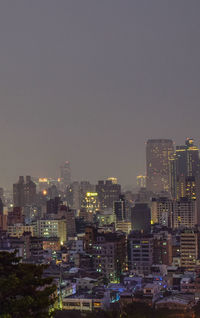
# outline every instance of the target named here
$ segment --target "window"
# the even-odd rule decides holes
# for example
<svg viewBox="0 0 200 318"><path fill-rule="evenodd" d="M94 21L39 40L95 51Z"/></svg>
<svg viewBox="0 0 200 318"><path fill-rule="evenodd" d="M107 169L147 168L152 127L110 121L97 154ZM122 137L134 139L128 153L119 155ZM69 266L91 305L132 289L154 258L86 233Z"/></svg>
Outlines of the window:
<svg viewBox="0 0 200 318"><path fill-rule="evenodd" d="M83 303L83 306L86 307L90 307L90 303Z"/></svg>

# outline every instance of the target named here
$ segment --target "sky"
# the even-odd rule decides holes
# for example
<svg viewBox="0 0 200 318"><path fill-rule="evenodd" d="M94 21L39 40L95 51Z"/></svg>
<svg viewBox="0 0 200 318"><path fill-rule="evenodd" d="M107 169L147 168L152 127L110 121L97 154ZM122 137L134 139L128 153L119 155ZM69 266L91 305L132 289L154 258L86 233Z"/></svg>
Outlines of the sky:
<svg viewBox="0 0 200 318"><path fill-rule="evenodd" d="M116 176L123 185L134 185L137 174L145 174L145 141L150 138L172 138L176 144L183 144L186 137L193 137L199 146L200 140L200 6L200 0L100 0L17 0L0 1L0 145L1 149L0 164L0 186L9 187L17 180L19 175L45 176L59 177L59 165L66 160L70 160L73 180L89 180L93 182L109 176Z"/></svg>

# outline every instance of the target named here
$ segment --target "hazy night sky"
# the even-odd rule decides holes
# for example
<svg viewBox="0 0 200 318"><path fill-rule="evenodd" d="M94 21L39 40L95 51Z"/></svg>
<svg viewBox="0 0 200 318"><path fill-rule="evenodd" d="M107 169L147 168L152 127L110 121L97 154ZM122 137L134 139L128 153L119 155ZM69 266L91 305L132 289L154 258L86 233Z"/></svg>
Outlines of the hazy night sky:
<svg viewBox="0 0 200 318"><path fill-rule="evenodd" d="M175 0L145 0L37 0L11 1L0 1L0 143L1 147L0 166L0 186L9 186L18 179L19 175L31 174L33 176L59 176L59 164L65 160L70 160L74 180L89 180L93 182L106 176L117 176L122 184L134 184L136 175L145 172L145 141L149 138L171 138L178 144L183 143L186 137L194 137L198 146L200 138L200 0Z"/></svg>

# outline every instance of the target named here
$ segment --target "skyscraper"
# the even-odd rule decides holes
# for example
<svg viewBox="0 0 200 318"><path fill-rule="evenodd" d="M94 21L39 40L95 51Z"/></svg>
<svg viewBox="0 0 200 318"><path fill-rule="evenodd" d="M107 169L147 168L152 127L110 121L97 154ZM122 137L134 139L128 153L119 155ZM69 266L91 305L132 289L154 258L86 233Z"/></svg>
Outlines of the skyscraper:
<svg viewBox="0 0 200 318"><path fill-rule="evenodd" d="M176 199L186 196L186 190L189 180L195 184L198 180L200 173L200 167L199 150L194 144L194 140L187 138L184 145L178 146L176 147L176 151L172 158L170 158L170 184L172 196Z"/></svg>
<svg viewBox="0 0 200 318"><path fill-rule="evenodd" d="M25 200L24 195L24 178L25 177L21 176L20 175L18 183L14 184L13 185L13 198L14 206L17 207L23 207L24 205Z"/></svg>
<svg viewBox="0 0 200 318"><path fill-rule="evenodd" d="M71 184L72 193L73 197L73 201L72 208L78 210L80 209L80 186L79 182L75 181Z"/></svg>
<svg viewBox="0 0 200 318"><path fill-rule="evenodd" d="M13 196L14 206L17 207L23 207L26 205L30 205L35 203L36 195L36 184L32 181L30 176L26 176L26 184L24 181L24 177L20 175L18 183L14 184L13 185Z"/></svg>
<svg viewBox="0 0 200 318"><path fill-rule="evenodd" d="M191 200L186 197L185 197L178 200L174 201L173 214L173 227L176 228L194 228L197 224L197 213L196 200Z"/></svg>
<svg viewBox="0 0 200 318"><path fill-rule="evenodd" d="M147 190L151 191L155 193L158 193L162 191L169 192L170 188L169 179L169 161L172 156L174 152L173 142L169 139L151 139L147 141L146 152L146 159L147 181Z"/></svg>
<svg viewBox="0 0 200 318"><path fill-rule="evenodd" d="M126 206L125 197L124 195L120 195L119 201L115 201L114 204L114 213L116 217L116 221L118 222L119 221L123 221L127 219L126 212Z"/></svg>
<svg viewBox="0 0 200 318"><path fill-rule="evenodd" d="M36 184L32 181L30 176L26 176L26 184L24 186L24 193L25 205L30 205L35 203L36 195Z"/></svg>
<svg viewBox="0 0 200 318"><path fill-rule="evenodd" d="M152 198L151 211L151 218L153 222L153 223L157 223L163 226L170 227L172 227L173 209L173 200L169 199L171 198L164 197L160 197L158 198Z"/></svg>
<svg viewBox="0 0 200 318"><path fill-rule="evenodd" d="M100 208L103 209L113 209L113 205L115 201L118 201L121 193L121 185L115 183L114 184L112 180L106 180L105 182L100 180L96 186L96 192L98 193L98 197L100 202Z"/></svg>
<svg viewBox="0 0 200 318"><path fill-rule="evenodd" d="M68 186L71 182L71 174L70 163L69 161L65 161L65 163L60 166L60 172L61 182L65 185L63 186Z"/></svg>
<svg viewBox="0 0 200 318"><path fill-rule="evenodd" d="M195 269L196 265L196 261L198 257L198 244L199 234L194 230L184 230L181 234L180 246L181 254L181 266L190 271L192 271Z"/></svg>
<svg viewBox="0 0 200 318"><path fill-rule="evenodd" d="M200 164L199 151L198 147L194 144L194 140L190 138L186 138L185 145L177 146L176 148L176 152L170 160L170 188L173 199L179 200L183 197L186 197L192 200L196 199L197 213L197 223L200 224Z"/></svg>

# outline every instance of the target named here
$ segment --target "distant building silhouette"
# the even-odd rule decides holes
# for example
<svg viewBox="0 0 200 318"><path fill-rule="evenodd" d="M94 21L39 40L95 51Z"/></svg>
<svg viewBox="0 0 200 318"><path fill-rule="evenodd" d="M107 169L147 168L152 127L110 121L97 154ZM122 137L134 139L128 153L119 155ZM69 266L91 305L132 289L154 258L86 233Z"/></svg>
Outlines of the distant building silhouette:
<svg viewBox="0 0 200 318"><path fill-rule="evenodd" d="M146 150L146 159L147 181L146 179L147 186L147 190L151 191L155 193L166 192L170 192L169 169L169 161L172 156L174 152L174 149L172 140L166 139L151 139L147 141Z"/></svg>
<svg viewBox="0 0 200 318"><path fill-rule="evenodd" d="M26 182L25 184L24 177L20 175L18 183L14 184L13 185L13 198L14 206L17 207L25 207L23 206L34 204L36 199L36 184L32 181L30 176L26 176Z"/></svg>
<svg viewBox="0 0 200 318"><path fill-rule="evenodd" d="M36 184L32 181L30 176L26 176L26 182L24 186L24 191L25 205L30 205L35 203L36 197Z"/></svg>
<svg viewBox="0 0 200 318"><path fill-rule="evenodd" d="M16 223L21 223L21 225L24 221L23 215L22 212L22 208L20 207L14 207L12 211L8 212L7 221L8 226L18 224Z"/></svg>
<svg viewBox="0 0 200 318"><path fill-rule="evenodd" d="M25 177L21 176L20 175L18 183L14 184L13 185L13 198L14 206L17 207L23 207L25 202L24 193L24 178Z"/></svg>
<svg viewBox="0 0 200 318"><path fill-rule="evenodd" d="M60 167L60 175L61 181L64 185L65 187L69 185L70 185L71 181L71 174L70 163L69 161L65 161Z"/></svg>
<svg viewBox="0 0 200 318"><path fill-rule="evenodd" d="M57 196L57 197L52 198L54 199L49 199L46 203L46 210L47 214L57 214L61 203L61 198Z"/></svg>

